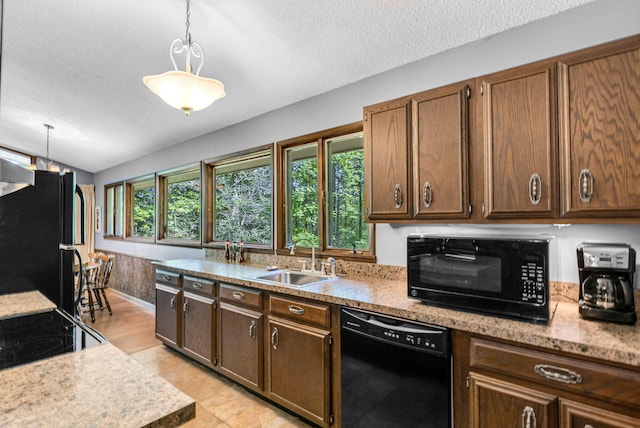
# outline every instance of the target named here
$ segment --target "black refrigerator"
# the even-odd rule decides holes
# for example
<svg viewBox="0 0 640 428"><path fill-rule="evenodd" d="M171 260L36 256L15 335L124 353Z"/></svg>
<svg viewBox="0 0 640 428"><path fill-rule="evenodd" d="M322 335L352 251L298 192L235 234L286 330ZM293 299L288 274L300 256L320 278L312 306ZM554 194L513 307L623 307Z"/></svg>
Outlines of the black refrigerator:
<svg viewBox="0 0 640 428"><path fill-rule="evenodd" d="M6 294L38 290L60 308L72 315L76 315L75 274L76 265L82 266L80 255L73 245L84 243L84 200L80 188L76 185L75 172L63 173L44 171L35 171L35 184L0 197L0 294ZM75 234L76 200L80 207L81 218L79 219L82 232L77 243Z"/></svg>

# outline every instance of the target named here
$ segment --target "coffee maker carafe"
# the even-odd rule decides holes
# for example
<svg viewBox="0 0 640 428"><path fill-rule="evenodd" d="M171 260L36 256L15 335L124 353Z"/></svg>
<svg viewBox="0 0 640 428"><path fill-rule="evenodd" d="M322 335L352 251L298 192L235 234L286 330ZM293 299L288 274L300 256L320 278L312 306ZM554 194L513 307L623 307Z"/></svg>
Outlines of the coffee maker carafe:
<svg viewBox="0 0 640 428"><path fill-rule="evenodd" d="M634 302L633 283L635 268L635 250L626 244L615 244L583 243L578 246L577 253L580 285L579 290L579 312L582 318L626 324L634 324L637 319Z"/></svg>

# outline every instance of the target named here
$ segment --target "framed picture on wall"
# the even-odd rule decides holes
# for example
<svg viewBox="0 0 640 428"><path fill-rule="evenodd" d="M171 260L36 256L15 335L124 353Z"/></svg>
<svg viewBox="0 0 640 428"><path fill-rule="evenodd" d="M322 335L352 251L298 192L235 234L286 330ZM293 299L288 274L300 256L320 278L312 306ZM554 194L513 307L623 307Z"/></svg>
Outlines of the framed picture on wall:
<svg viewBox="0 0 640 428"><path fill-rule="evenodd" d="M101 206L96 206L95 209L95 224L94 229L95 233L101 233L102 229L102 225Z"/></svg>

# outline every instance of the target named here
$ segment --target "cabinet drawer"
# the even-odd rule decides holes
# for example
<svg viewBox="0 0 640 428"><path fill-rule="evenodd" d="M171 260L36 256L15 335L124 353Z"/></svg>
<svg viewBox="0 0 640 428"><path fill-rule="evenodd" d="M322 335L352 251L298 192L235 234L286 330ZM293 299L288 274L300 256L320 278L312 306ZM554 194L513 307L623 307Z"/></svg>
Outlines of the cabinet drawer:
<svg viewBox="0 0 640 428"><path fill-rule="evenodd" d="M175 286L176 287L180 287L180 279L181 275L177 273L173 272L166 271L160 270L156 270L155 279L156 283Z"/></svg>
<svg viewBox="0 0 640 428"><path fill-rule="evenodd" d="M636 406L640 406L640 396L637 392L640 387L640 372L605 365L598 363L576 360L571 358L494 342L472 337L470 351L470 366L474 369L486 369L512 377L547 385L556 389L570 391L609 402Z"/></svg>
<svg viewBox="0 0 640 428"><path fill-rule="evenodd" d="M262 309L262 291L242 287L234 286L229 284L221 283L220 286L220 300L227 301L235 304L257 309Z"/></svg>
<svg viewBox="0 0 640 428"><path fill-rule="evenodd" d="M210 295L214 294L214 282L209 280L193 277L188 276L184 276L183 282L183 286L185 291L189 290L190 291Z"/></svg>
<svg viewBox="0 0 640 428"><path fill-rule="evenodd" d="M326 305L313 304L284 297L271 295L269 298L269 307L271 314L278 315L298 321L304 321L326 327L330 327L330 307Z"/></svg>

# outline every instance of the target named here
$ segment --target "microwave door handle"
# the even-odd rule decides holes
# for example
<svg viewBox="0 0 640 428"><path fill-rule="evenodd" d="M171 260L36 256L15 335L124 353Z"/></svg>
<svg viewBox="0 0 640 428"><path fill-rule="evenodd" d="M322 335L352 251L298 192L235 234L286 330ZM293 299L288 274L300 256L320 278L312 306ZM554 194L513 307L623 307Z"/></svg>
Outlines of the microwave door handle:
<svg viewBox="0 0 640 428"><path fill-rule="evenodd" d="M447 257L453 258L470 261L474 261L476 260L476 256L474 255L462 254L444 253L444 256Z"/></svg>

